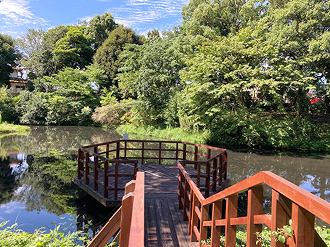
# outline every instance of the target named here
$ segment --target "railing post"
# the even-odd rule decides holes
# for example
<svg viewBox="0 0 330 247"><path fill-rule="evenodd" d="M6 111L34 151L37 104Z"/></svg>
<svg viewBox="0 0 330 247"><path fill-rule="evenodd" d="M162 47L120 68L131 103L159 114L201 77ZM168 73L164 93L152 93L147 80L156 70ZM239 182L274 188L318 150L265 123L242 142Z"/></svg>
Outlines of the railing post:
<svg viewBox="0 0 330 247"><path fill-rule="evenodd" d="M107 198L108 196L108 161L105 161L104 164L104 177L103 192L104 197Z"/></svg>
<svg viewBox="0 0 330 247"><path fill-rule="evenodd" d="M226 198L226 209L225 228L225 245L226 247L235 246L236 242L236 226L231 226L230 221L231 218L236 218L237 216L238 197L237 193L236 195L232 195Z"/></svg>
<svg viewBox="0 0 330 247"><path fill-rule="evenodd" d="M192 216L190 220L191 222L191 227L190 231L191 233L190 237L190 241L193 242L199 241L198 237L200 237L199 235L197 238L197 236L194 229L198 227L198 221L199 219L195 209L197 208L195 207L200 207L200 202L199 202L197 197L194 192L192 196L192 209L191 207L192 212Z"/></svg>
<svg viewBox="0 0 330 247"><path fill-rule="evenodd" d="M98 162L98 158L97 156L93 156L94 158L94 166L93 171L94 169L94 174L93 187L94 191L98 191L98 165L99 167Z"/></svg>
<svg viewBox="0 0 330 247"><path fill-rule="evenodd" d="M221 228L220 226L216 226L216 220L220 220L222 215L222 199L221 201L217 201L212 204L212 217L211 236L211 247L220 246L220 233Z"/></svg>
<svg viewBox="0 0 330 247"><path fill-rule="evenodd" d="M162 146L162 142L160 140L159 145L159 165L161 165L161 159L162 149L161 151Z"/></svg>
<svg viewBox="0 0 330 247"><path fill-rule="evenodd" d="M83 156L83 152L79 147L78 154L78 179L81 179L82 177L81 171L83 171L83 163L82 161L84 157Z"/></svg>
<svg viewBox="0 0 330 247"><path fill-rule="evenodd" d="M197 165L197 176L196 180L197 178L196 183L197 186L200 190L200 179L201 165L200 163L195 164Z"/></svg>
<svg viewBox="0 0 330 247"><path fill-rule="evenodd" d="M294 203L292 203L292 226L294 235L294 244L293 246L297 247L301 247L314 246L314 235L315 229L314 231L315 216L306 210L302 208L298 205Z"/></svg>
<svg viewBox="0 0 330 247"><path fill-rule="evenodd" d="M222 185L223 175L223 154L221 154L219 158L219 175L220 179L218 181L218 185L220 186Z"/></svg>
<svg viewBox="0 0 330 247"><path fill-rule="evenodd" d="M176 157L175 155L177 161L178 159L178 154L179 144L177 141L176 146L176 155L175 153Z"/></svg>
<svg viewBox="0 0 330 247"><path fill-rule="evenodd" d="M89 184L89 169L90 171L89 166L89 154L87 151L85 154L85 183L88 184Z"/></svg>
<svg viewBox="0 0 330 247"><path fill-rule="evenodd" d="M123 247L127 247L129 243L130 230L132 215L132 210L134 198L134 193L132 192L124 196L122 202L121 219L120 230L121 228L120 241L120 246Z"/></svg>
<svg viewBox="0 0 330 247"><path fill-rule="evenodd" d="M200 244L202 240L207 240L207 228L209 227L205 227L203 224L205 220L206 221L208 220L209 210L209 205L206 206L202 205L201 206L201 212L200 229L200 238L199 242Z"/></svg>
<svg viewBox="0 0 330 247"><path fill-rule="evenodd" d="M97 155L98 151L98 146L95 146L94 149L94 153L96 153Z"/></svg>
<svg viewBox="0 0 330 247"><path fill-rule="evenodd" d="M272 205L271 212L272 218L271 227L271 231L277 231L278 228L282 228L283 226L288 224L289 220L289 218L286 212L278 201L279 199L279 193L273 189L272 192ZM274 235L273 237L272 235L271 244L271 246L284 246L286 245L278 241L276 243Z"/></svg>
<svg viewBox="0 0 330 247"><path fill-rule="evenodd" d="M186 160L186 143L183 143L183 160Z"/></svg>
<svg viewBox="0 0 330 247"><path fill-rule="evenodd" d="M142 145L142 157L141 155L142 159L142 164L144 164L144 148L145 144L144 146L145 142L143 140Z"/></svg>
<svg viewBox="0 0 330 247"><path fill-rule="evenodd" d="M124 144L124 159L127 159L127 142L125 139Z"/></svg>
<svg viewBox="0 0 330 247"><path fill-rule="evenodd" d="M227 180L227 161L228 155L226 150L224 153L223 161L224 167L222 168L224 172L224 180Z"/></svg>
<svg viewBox="0 0 330 247"><path fill-rule="evenodd" d="M188 193L187 195L188 189L190 192L190 187L188 182L186 180L185 182L184 191L183 200L184 198L183 207L183 221L187 221L189 217L188 218L187 209L186 211L187 207L189 211L189 202Z"/></svg>
<svg viewBox="0 0 330 247"><path fill-rule="evenodd" d="M205 189L205 198L209 197L210 187L210 162L207 162L206 165L206 172L205 187L206 191Z"/></svg>
<svg viewBox="0 0 330 247"><path fill-rule="evenodd" d="M218 168L217 164L217 160L216 157L213 161L213 167L212 182L213 182L212 191L216 191L217 177Z"/></svg>
<svg viewBox="0 0 330 247"><path fill-rule="evenodd" d="M197 157L198 151L198 146L195 146L194 155L194 161L197 161L198 159L198 155ZM197 168L197 164L195 162L194 167L195 170Z"/></svg>
<svg viewBox="0 0 330 247"><path fill-rule="evenodd" d="M120 159L120 141L117 141L116 144L116 159Z"/></svg>
<svg viewBox="0 0 330 247"><path fill-rule="evenodd" d="M262 215L263 211L263 187L261 184L260 186L256 186L249 189L248 192L248 196L247 201L248 199L247 210L247 245L248 247L255 246L261 246L261 242L257 245L256 243L257 241L257 237L256 232L262 233L262 226L261 224L257 225L254 224L254 216L257 215Z"/></svg>
<svg viewBox="0 0 330 247"><path fill-rule="evenodd" d="M106 144L106 158L109 158L109 144Z"/></svg>
<svg viewBox="0 0 330 247"><path fill-rule="evenodd" d="M181 170L179 170L178 185L178 189L179 195L178 193L179 205L179 209L183 209L183 204L181 198L184 198L184 193L183 195L184 191L182 186L182 182L185 181L185 183L186 183L183 173L182 174Z"/></svg>
<svg viewBox="0 0 330 247"><path fill-rule="evenodd" d="M119 162L116 162L115 165L115 179L114 194L114 199L117 200L118 198L118 174Z"/></svg>

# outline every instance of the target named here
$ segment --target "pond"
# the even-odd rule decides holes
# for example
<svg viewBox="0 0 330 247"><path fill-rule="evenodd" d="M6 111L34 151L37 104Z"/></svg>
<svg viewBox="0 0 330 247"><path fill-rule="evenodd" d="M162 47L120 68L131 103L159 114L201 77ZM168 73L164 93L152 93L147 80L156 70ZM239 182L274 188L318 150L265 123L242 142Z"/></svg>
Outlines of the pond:
<svg viewBox="0 0 330 247"><path fill-rule="evenodd" d="M73 179L76 175L77 165L77 151L80 146L120 139L120 135L115 131L92 127L58 126L45 127L41 126L31 126L31 131L28 135L22 136L15 135L2 137L0 141L0 222L9 221L8 226L17 223L19 228L29 232L42 227L46 230L54 228L54 224L66 224L72 230L81 229L90 220L89 230L94 232L107 221L114 212L115 208L105 208L81 190L73 183ZM330 157L296 157L284 155L263 155L251 153L228 151L228 171L230 175L230 185L238 182L263 170L269 170L330 202Z"/></svg>

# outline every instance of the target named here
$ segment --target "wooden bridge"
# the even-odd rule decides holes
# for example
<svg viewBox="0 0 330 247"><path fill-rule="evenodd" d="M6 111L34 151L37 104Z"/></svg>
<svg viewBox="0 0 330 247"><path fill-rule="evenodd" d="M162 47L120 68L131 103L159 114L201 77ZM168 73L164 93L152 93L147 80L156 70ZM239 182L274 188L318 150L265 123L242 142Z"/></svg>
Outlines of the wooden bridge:
<svg viewBox="0 0 330 247"><path fill-rule="evenodd" d="M263 224L273 232L292 221L293 235L286 238L284 245L272 237L271 246L327 246L314 229L315 216L330 224L330 203L329 203L270 172L261 172L256 175L217 193L227 181L227 152L223 149L202 145L171 141L153 141L120 140L116 141L81 147L78 153L78 176L74 179L77 184L106 206L122 203L118 210L92 241L88 246L103 246L111 240L123 246L220 246L220 234L224 235L225 246L236 246L236 229L238 225L246 226L247 238L246 246L261 246L257 241L257 233L261 233ZM264 186L271 189L271 214L263 214L263 204L270 199L264 196ZM242 192L246 192L245 205L245 215L238 215L238 197ZM163 165L171 162L172 165Z"/></svg>

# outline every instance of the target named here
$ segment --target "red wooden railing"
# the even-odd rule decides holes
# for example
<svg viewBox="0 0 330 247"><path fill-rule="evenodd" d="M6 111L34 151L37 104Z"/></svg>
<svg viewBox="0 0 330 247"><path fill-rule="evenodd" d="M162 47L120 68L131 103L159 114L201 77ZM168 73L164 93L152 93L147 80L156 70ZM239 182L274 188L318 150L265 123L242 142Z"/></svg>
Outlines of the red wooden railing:
<svg viewBox="0 0 330 247"><path fill-rule="evenodd" d="M106 224L92 240L87 247L102 247L106 245L113 238L111 242L120 243L120 247L127 247L144 246L144 225L144 186L145 174L142 172L137 172L136 180L134 180L126 184L125 189L125 196L123 197L122 204L116 212Z"/></svg>
<svg viewBox="0 0 330 247"><path fill-rule="evenodd" d="M78 151L78 180L84 179L85 184L93 184L94 191L98 191L98 186L103 186L103 198L109 198L109 191L114 191L114 197L109 199L118 200L118 191L123 191L124 188L119 187L119 179L123 177L134 177L138 169L139 161L143 164L147 162L152 162L156 161L159 165L165 162L175 162L178 160L182 161L185 165L193 164L198 174L194 176L197 180L198 187L204 192L205 197L209 196L210 190L215 191L227 178L227 151L224 149L203 145L177 141L161 141L139 140L118 140L115 141L80 147ZM119 168L124 164L132 164L132 173L121 174ZM109 173L109 166L115 166L114 173ZM113 184L109 184L108 177L114 177ZM201 178L204 178L204 184L201 184ZM212 151L215 153L212 157Z"/></svg>
<svg viewBox="0 0 330 247"><path fill-rule="evenodd" d="M278 176L268 171L261 172L234 185L208 198L204 198L196 185L185 170L183 165L179 162L177 162L179 169L179 206L183 211L183 219L189 221L189 228L190 240L194 242L198 241L201 246L220 246L220 239L221 227L224 227L225 242L225 246L235 246L236 242L236 227L239 225L246 225L247 233L247 246L261 246L261 243L257 244L257 232L262 233L262 224L267 225L271 231L276 231L277 229L289 224L289 220L292 219L293 235L287 239L285 245L277 241L273 237L271 241L271 246L326 246L314 229L315 216L329 224L330 222L330 203L314 195ZM267 185L271 187L272 191L271 202L271 214L263 214L263 204L265 201L263 194L263 185ZM247 191L247 216L237 217L238 199L238 194ZM205 241L210 237L210 245L202 244L203 239Z"/></svg>

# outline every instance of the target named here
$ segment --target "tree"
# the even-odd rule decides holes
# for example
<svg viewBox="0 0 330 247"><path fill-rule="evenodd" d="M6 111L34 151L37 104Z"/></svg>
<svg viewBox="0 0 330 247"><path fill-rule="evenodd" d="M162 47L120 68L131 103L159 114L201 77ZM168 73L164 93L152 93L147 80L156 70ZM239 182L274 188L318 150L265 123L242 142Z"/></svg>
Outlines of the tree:
<svg viewBox="0 0 330 247"><path fill-rule="evenodd" d="M9 76L12 71L12 66L15 66L16 64L15 62L18 57L18 53L14 45L14 39L11 37L7 35L3 34L0 33L0 85L10 85L9 80Z"/></svg>
<svg viewBox="0 0 330 247"><path fill-rule="evenodd" d="M75 26L71 26L69 30L64 37L60 39L56 42L53 50L54 58L57 70L63 69L63 68L67 67L83 69L90 64L93 56L93 51L90 40L83 33L82 27Z"/></svg>
<svg viewBox="0 0 330 247"><path fill-rule="evenodd" d="M21 58L18 62L22 67L26 69L35 76L41 76L43 73L43 59L42 57L44 49L43 40L45 33L45 31L41 29L28 29L26 33L20 38L16 40L16 45L22 54ZM31 73L30 76L31 78Z"/></svg>
<svg viewBox="0 0 330 247"><path fill-rule="evenodd" d="M127 44L143 44L143 38L135 33L131 28L127 28L120 26L112 31L109 36L99 48L94 56L94 61L100 68L104 70L108 78L108 83L104 86L109 87L116 84L115 79L117 73L120 66L120 58L119 56L122 52L124 48Z"/></svg>
<svg viewBox="0 0 330 247"><path fill-rule="evenodd" d="M109 12L105 12L105 14L101 15L95 15L90 21L86 23L86 28L84 33L92 39L92 43L96 51L100 45L105 41L111 32L112 31L118 26L113 19L113 17Z"/></svg>

